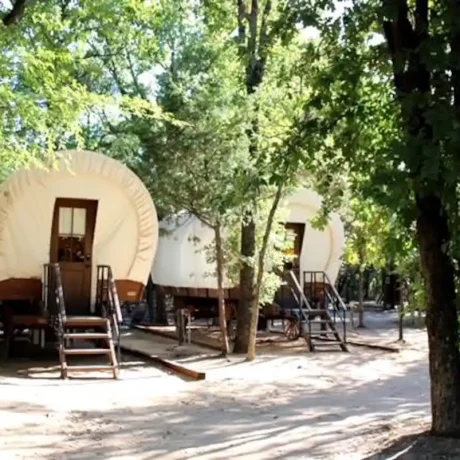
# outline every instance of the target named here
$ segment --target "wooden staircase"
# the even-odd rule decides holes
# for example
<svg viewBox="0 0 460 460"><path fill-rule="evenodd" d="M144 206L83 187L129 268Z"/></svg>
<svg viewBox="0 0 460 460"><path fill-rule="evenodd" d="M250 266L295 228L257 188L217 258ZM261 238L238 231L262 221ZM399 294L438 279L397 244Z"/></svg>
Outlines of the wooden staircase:
<svg viewBox="0 0 460 460"><path fill-rule="evenodd" d="M61 274L59 264L46 264L45 269L45 275L44 292L45 302L52 318L55 331L58 341L59 356L61 372L61 378L65 379L69 377L69 373L75 373L101 371L110 371L115 379L119 379L119 343L120 339L119 326L122 321L121 312L116 288L110 267L104 266L98 267L98 306L101 316L66 316ZM107 358L107 364L85 365L70 365L67 359L72 356L97 356ZM115 340L118 345L118 357L115 347Z"/></svg>
<svg viewBox="0 0 460 460"><path fill-rule="evenodd" d="M312 352L316 349L330 349L338 346L342 351L349 352L346 342L346 306L325 272L311 271L307 271L303 273L303 290L311 309L307 312L308 320L304 326L304 331L308 346ZM342 329L339 331L338 326Z"/></svg>
<svg viewBox="0 0 460 460"><path fill-rule="evenodd" d="M302 322L302 331L308 347L309 351L313 351L321 349L328 349L339 346L341 350L345 352L349 351L344 339L337 329L335 324L330 314L329 310L313 310L315 309L307 311L308 320Z"/></svg>
<svg viewBox="0 0 460 460"><path fill-rule="evenodd" d="M298 314L299 318L301 335L305 338L307 345L309 351L329 350L338 347L345 352L349 352L346 342L346 308L342 301L337 298L338 294L332 284L326 282L324 277L321 283L306 283L305 280L309 272L303 274L304 281L303 288L295 274L291 270L289 282L293 295L298 305ZM342 326L342 330L338 329L337 324ZM322 272L321 272L326 278L328 276Z"/></svg>
<svg viewBox="0 0 460 460"><path fill-rule="evenodd" d="M114 344L111 325L109 319L98 317L67 317L63 323L63 339L59 344L59 356L61 368L61 377L67 379L69 372L111 371L116 380L119 376L119 367ZM67 356L77 356L79 355L103 356L108 359L108 364L104 365L99 364L95 365L68 365ZM101 348L94 348L74 347L75 344L82 344L82 342L95 342L102 345Z"/></svg>

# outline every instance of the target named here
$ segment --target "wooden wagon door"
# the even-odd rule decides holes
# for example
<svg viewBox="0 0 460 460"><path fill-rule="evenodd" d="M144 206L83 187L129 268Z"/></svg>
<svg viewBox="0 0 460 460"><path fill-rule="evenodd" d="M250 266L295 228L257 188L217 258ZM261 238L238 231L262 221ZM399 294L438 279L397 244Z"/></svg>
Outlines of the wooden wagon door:
<svg viewBox="0 0 460 460"><path fill-rule="evenodd" d="M66 310L68 315L86 315L90 313L93 243L98 202L93 200L58 198L55 203L50 248L50 262L60 264Z"/></svg>
<svg viewBox="0 0 460 460"><path fill-rule="evenodd" d="M300 257L305 230L305 224L297 223L288 223L284 226L293 239L293 247L288 251L289 255L293 256L290 262L286 263L285 269L292 269L300 280L301 275L300 272Z"/></svg>
<svg viewBox="0 0 460 460"><path fill-rule="evenodd" d="M291 291L292 281L290 277L285 271L292 270L300 283L302 283L300 269L300 257L305 230L305 224L297 223L287 223L285 226L289 237L293 242L292 248L286 251L287 255L292 256L290 260L284 264L284 280L286 283L279 288L275 296L275 302L283 308L288 309L297 307L297 302Z"/></svg>

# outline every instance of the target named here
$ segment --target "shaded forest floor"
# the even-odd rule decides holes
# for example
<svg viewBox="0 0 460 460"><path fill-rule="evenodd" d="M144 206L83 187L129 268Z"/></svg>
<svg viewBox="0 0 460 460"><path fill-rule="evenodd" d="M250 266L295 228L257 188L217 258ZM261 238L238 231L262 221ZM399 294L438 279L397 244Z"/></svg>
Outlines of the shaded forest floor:
<svg viewBox="0 0 460 460"><path fill-rule="evenodd" d="M412 440L411 435L425 431L429 423L429 387L425 331L408 328L405 343L398 354L352 346L350 353L333 352L311 353L282 351L268 346L253 363L245 362L243 358L191 357L188 363L192 368L206 372L206 380L199 382L186 381L143 362L129 359L125 364L120 382L102 378L62 381L55 378L45 378L41 371L50 363L17 362L1 368L0 376L0 459L7 459L192 459L286 459L290 458L321 459L459 458L460 457L424 456L428 441L422 438L407 453L396 457ZM371 319L365 333L390 341L396 340L397 334L390 315L382 315L385 321L376 320L377 327ZM33 365L38 369L27 376L22 372Z"/></svg>

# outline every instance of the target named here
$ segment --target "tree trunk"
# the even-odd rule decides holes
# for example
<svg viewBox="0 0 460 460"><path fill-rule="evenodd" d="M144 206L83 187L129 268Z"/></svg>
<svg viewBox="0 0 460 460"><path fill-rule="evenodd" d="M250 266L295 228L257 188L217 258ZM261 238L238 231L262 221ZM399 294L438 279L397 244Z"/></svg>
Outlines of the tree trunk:
<svg viewBox="0 0 460 460"><path fill-rule="evenodd" d="M358 320L358 328L364 328L364 273L365 253L364 240L362 240L360 244L358 249L359 265L358 293L359 303L358 309L359 313Z"/></svg>
<svg viewBox="0 0 460 460"><path fill-rule="evenodd" d="M216 261L217 272L218 300L219 321L221 333L222 354L226 355L229 353L229 346L226 321L225 302L223 281L224 256L222 247L221 228L220 223L217 223L214 229L215 231L215 239Z"/></svg>
<svg viewBox="0 0 460 460"><path fill-rule="evenodd" d="M251 0L249 10L247 0L237 0L238 36L241 57L247 61L246 70L246 92L248 96L255 93L263 81L267 57L268 46L267 23L271 12L272 0L267 0L261 16L260 29L258 26L260 13L258 0ZM254 259L256 247L256 231L253 213L258 207L255 201L251 210L246 213L245 220L242 226L241 245L241 255L243 259L242 268L240 272L240 298L237 313L236 337L234 349L234 353L248 353L251 345L251 337L254 341L253 346L255 350L255 333L257 329L258 307L258 299L254 299L255 292L255 278ZM247 132L249 143L249 151L252 158L256 158L258 153L258 137L259 125L257 115L255 115ZM254 306L257 302L257 310L254 315ZM254 111L258 112L257 104ZM245 30L248 24L248 31ZM256 180L255 176L252 180Z"/></svg>
<svg viewBox="0 0 460 460"><path fill-rule="evenodd" d="M242 267L240 273L240 297L237 311L236 332L235 344L233 349L234 353L247 353L249 349L251 318L251 308L253 296L253 291L255 279L254 261L256 245L255 224L251 214L249 214L249 220L242 225L241 242L241 255L243 259Z"/></svg>
<svg viewBox="0 0 460 460"><path fill-rule="evenodd" d="M275 196L268 216L261 247L259 254L257 266L257 276L253 293L250 314L250 326L249 345L247 355L247 360L251 361L256 357L256 343L257 327L259 314L260 292L262 287L265 264L265 258L276 212L282 195L283 185L279 185Z"/></svg>
<svg viewBox="0 0 460 460"><path fill-rule="evenodd" d="M427 304L426 321L429 343L429 362L431 385L432 423L432 433L438 435L460 437L460 358L458 346L458 324L453 264L447 252L450 239L447 216L441 201L437 196L427 195L416 199L418 213L417 220L417 236L419 244L422 270L425 281L426 298Z"/></svg>
<svg viewBox="0 0 460 460"><path fill-rule="evenodd" d="M432 431L435 435L460 437L460 359L458 347L458 323L456 301L454 266L448 253L451 237L448 226L449 221L445 207L440 198L443 188L451 186L443 174L450 163L444 163L436 154L441 154L441 147L433 132L432 112L439 97L432 90L433 61L429 67L425 52L434 45L430 29L430 5L428 0L416 1L415 15L407 0L394 3L393 15L383 21L383 27L393 64L394 84L400 99L404 126L408 134L405 144L412 148L415 144L421 147L413 153L411 161L418 160L412 171L417 213L416 230L420 253L422 272L424 277L427 308L426 319L429 343L429 362L431 385ZM434 148L433 159L440 164L438 177L430 178L425 172L425 167L431 159L426 155L430 150L424 147ZM453 20L446 29L447 36L457 37L458 24ZM457 87L455 105L460 104L460 86ZM436 190L440 195L436 196L431 190ZM458 76L453 72L454 83ZM384 0L382 7L388 6ZM458 63L453 59L456 68Z"/></svg>
<svg viewBox="0 0 460 460"><path fill-rule="evenodd" d="M359 304L358 309L359 313L358 320L358 328L364 328L364 277L363 270L360 266L359 275Z"/></svg>
<svg viewBox="0 0 460 460"><path fill-rule="evenodd" d="M363 294L363 300L370 299L370 293L371 275L371 271L369 268L365 268L363 276L364 276L363 286L364 291Z"/></svg>
<svg viewBox="0 0 460 460"><path fill-rule="evenodd" d="M404 305L402 301L399 306L399 333L398 340L402 342L404 341Z"/></svg>

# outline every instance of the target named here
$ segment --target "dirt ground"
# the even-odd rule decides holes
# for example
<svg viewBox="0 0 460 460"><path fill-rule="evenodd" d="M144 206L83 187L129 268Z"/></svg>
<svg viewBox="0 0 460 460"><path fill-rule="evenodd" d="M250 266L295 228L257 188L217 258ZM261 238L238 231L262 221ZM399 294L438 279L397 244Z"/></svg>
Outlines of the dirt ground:
<svg viewBox="0 0 460 460"><path fill-rule="evenodd" d="M427 448L437 440L413 437L413 433L421 433L429 427L429 390L426 335L424 331L413 329L406 332L406 343L398 354L352 346L350 353L333 352L315 353L280 353L269 347L251 364L238 357L226 358L191 356L182 360L195 370L206 372L206 381L191 382L140 361L129 359L125 362L121 381L100 378L60 381L49 363L39 363L31 370L31 363L17 362L1 369L0 377L0 459L227 459L421 459L460 458L440 456L444 447ZM369 328L360 335L393 343L397 336L392 314L370 314ZM19 370L29 369L27 376Z"/></svg>

